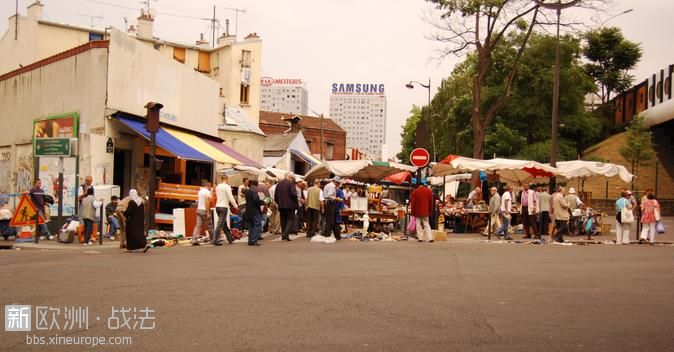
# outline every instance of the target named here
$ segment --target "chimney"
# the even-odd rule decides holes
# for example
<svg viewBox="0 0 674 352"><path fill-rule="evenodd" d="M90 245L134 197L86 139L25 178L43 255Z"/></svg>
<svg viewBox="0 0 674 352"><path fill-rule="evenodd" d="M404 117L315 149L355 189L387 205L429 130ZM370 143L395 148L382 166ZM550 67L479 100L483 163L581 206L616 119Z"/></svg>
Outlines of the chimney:
<svg viewBox="0 0 674 352"><path fill-rule="evenodd" d="M233 35L225 35L223 34L222 36L218 37L217 41L217 45L220 46L230 45L234 43L236 41L236 37Z"/></svg>
<svg viewBox="0 0 674 352"><path fill-rule="evenodd" d="M196 41L196 45L198 46L202 46L204 45L208 46L209 42L208 41L204 39L204 34L202 33L200 33L200 39Z"/></svg>
<svg viewBox="0 0 674 352"><path fill-rule="evenodd" d="M137 37L147 39L153 39L153 25L154 17L151 9L147 14L144 9L141 9L141 14L138 18L137 33Z"/></svg>
<svg viewBox="0 0 674 352"><path fill-rule="evenodd" d="M136 35L136 26L132 25L130 25L127 31L128 34L131 35Z"/></svg>
<svg viewBox="0 0 674 352"><path fill-rule="evenodd" d="M33 20L40 20L42 19L43 9L44 5L38 0L35 1L35 2L28 6L27 11L28 9L28 18L32 19Z"/></svg>
<svg viewBox="0 0 674 352"><path fill-rule="evenodd" d="M250 39L252 40L261 38L257 35L257 33L256 32L248 34L246 37L243 38L246 40Z"/></svg>

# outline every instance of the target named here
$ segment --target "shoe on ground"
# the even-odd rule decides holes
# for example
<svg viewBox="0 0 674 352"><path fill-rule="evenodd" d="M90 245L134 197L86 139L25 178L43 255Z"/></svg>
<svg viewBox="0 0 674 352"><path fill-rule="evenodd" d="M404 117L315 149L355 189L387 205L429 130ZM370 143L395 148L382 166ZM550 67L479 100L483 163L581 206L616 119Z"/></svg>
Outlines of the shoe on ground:
<svg viewBox="0 0 674 352"><path fill-rule="evenodd" d="M289 237L284 240L289 242L290 241L292 241Z"/></svg>
<svg viewBox="0 0 674 352"><path fill-rule="evenodd" d="M260 244L258 243L249 243L248 246L260 246Z"/></svg>
<svg viewBox="0 0 674 352"><path fill-rule="evenodd" d="M433 243L434 241L435 240L430 240L429 243Z"/></svg>
<svg viewBox="0 0 674 352"><path fill-rule="evenodd" d="M421 243L422 242L424 241L420 239L416 240Z"/></svg>
<svg viewBox="0 0 674 352"><path fill-rule="evenodd" d="M54 238L54 236L53 235L49 235L48 238L48 240L53 240Z"/></svg>
<svg viewBox="0 0 674 352"><path fill-rule="evenodd" d="M198 246L201 244L197 241L191 241L191 244L194 246Z"/></svg>
<svg viewBox="0 0 674 352"><path fill-rule="evenodd" d="M115 239L115 237L114 236L110 236L109 239L110 241L114 241Z"/></svg>

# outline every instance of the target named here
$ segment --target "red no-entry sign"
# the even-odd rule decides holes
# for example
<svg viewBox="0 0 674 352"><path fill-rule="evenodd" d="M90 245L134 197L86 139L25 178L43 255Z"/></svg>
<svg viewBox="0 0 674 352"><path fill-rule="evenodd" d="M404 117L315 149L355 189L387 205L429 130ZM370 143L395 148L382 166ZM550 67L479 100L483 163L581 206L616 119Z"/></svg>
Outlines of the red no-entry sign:
<svg viewBox="0 0 674 352"><path fill-rule="evenodd" d="M429 163L430 159L430 155L428 151L424 148L416 148L411 152L410 157L410 161L412 165L419 168L424 167Z"/></svg>

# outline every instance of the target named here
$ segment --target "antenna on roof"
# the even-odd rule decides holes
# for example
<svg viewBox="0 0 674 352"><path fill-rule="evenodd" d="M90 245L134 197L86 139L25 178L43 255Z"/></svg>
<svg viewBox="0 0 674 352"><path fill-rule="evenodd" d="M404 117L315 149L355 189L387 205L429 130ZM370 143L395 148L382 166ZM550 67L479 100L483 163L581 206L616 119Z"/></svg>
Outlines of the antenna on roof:
<svg viewBox="0 0 674 352"><path fill-rule="evenodd" d="M76 14L77 16L86 17L90 18L90 27L93 28L95 24L98 24L104 17L101 15L98 16L94 15L80 14ZM97 19L99 21L96 23L93 22Z"/></svg>
<svg viewBox="0 0 674 352"><path fill-rule="evenodd" d="M15 18L15 42L18 38L18 21L19 17L18 4L18 0L16 0Z"/></svg>
<svg viewBox="0 0 674 352"><path fill-rule="evenodd" d="M138 2L144 5L145 5L145 9L147 14L150 15L150 4L151 0L143 0ZM155 2L158 0L154 0Z"/></svg>

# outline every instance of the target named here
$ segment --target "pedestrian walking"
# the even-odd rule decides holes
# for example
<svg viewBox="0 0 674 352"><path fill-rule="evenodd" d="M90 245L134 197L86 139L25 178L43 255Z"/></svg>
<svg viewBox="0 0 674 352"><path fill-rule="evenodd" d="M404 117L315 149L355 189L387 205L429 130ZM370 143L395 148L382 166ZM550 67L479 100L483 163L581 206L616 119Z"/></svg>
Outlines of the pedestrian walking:
<svg viewBox="0 0 674 352"><path fill-rule="evenodd" d="M509 184L501 197L500 214L501 226L496 232L497 237L503 236L505 240L513 240L509 233L510 221L511 221L512 201L512 193L513 187Z"/></svg>
<svg viewBox="0 0 674 352"><path fill-rule="evenodd" d="M653 193L649 191L646 196L646 200L641 203L642 216L641 217L641 222L643 226L640 237L640 242L647 241L654 244L657 232L656 227L657 222L661 220L660 211L660 206Z"/></svg>
<svg viewBox="0 0 674 352"><path fill-rule="evenodd" d="M563 235L568 232L569 210L569 205L564 196L565 187L560 186L557 191L554 195L552 199L553 210L553 214L555 221L555 225L556 231L553 237L553 241L562 243L564 242Z"/></svg>
<svg viewBox="0 0 674 352"><path fill-rule="evenodd" d="M233 243L235 239L232 235L228 223L229 212L231 206L235 209L237 208L237 204L232 192L231 186L228 183L228 176L224 174L221 178L221 182L216 187L215 193L216 195L216 212L218 216L218 222L212 237L212 245L222 245L222 241L220 239L220 231L223 230L229 244Z"/></svg>
<svg viewBox="0 0 674 352"><path fill-rule="evenodd" d="M488 235L488 233L492 233L496 231L501 225L499 215L501 203L501 198L497 191L497 187L491 187L489 192L490 192L489 206L490 216L489 223L490 221L490 227L485 229L484 235ZM447 199L446 204L450 204L452 197L448 195Z"/></svg>
<svg viewBox="0 0 674 352"><path fill-rule="evenodd" d="M248 246L258 246L261 244L258 243L262 229L261 218L262 217L261 208L264 203L261 199L257 191L258 182L255 180L251 180L245 194L247 208L244 217L244 222L247 223L248 229Z"/></svg>
<svg viewBox="0 0 674 352"><path fill-rule="evenodd" d="M34 187L29 191L29 195L32 202L35 206L40 217L42 217L45 221L45 223L38 224L36 231L42 236L49 240L53 240L54 237L51 234L46 224L47 220L45 216L45 209L46 203L44 190L42 189L41 180L37 178L34 182Z"/></svg>
<svg viewBox="0 0 674 352"><path fill-rule="evenodd" d="M210 199L212 195L210 190L212 186L210 182L205 182L204 185L200 189L197 196L197 210L196 223L192 234L191 245L199 245L199 238L203 227L206 226L208 233L213 237L214 233L210 213Z"/></svg>
<svg viewBox="0 0 674 352"><path fill-rule="evenodd" d="M279 208L282 234L282 240L290 241L290 234L293 230L294 222L296 217L295 213L299 206L298 199L297 190L294 179L294 174L288 173L287 177L278 183L274 194L276 203L277 203Z"/></svg>
<svg viewBox="0 0 674 352"><path fill-rule="evenodd" d="M539 215L539 225L537 233L537 238L542 239L544 235L549 235L549 226L551 219L550 215L551 207L551 202L552 196L548 192L547 188L543 187L538 194L538 204L540 212Z"/></svg>
<svg viewBox="0 0 674 352"><path fill-rule="evenodd" d="M434 198L433 193L429 188L422 184L419 184L415 190L410 194L410 209L411 215L415 217L417 237L419 242L427 241L430 243L434 242L433 236L429 220L429 217L434 208Z"/></svg>
<svg viewBox="0 0 674 352"><path fill-rule="evenodd" d="M536 193L530 188L528 184L525 184L523 190L520 195L521 213L522 220L523 226L525 233L525 238L532 238L532 232L535 237L536 233L537 223L536 219L538 212L538 198Z"/></svg>

